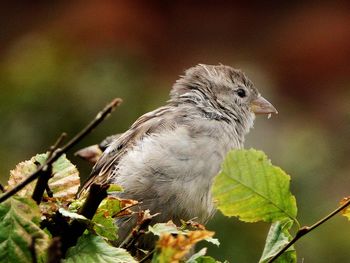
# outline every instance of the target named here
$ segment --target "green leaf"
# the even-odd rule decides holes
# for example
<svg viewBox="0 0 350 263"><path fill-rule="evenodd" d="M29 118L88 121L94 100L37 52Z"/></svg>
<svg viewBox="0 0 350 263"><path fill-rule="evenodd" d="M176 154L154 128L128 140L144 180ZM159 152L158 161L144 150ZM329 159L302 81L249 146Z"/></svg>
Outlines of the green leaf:
<svg viewBox="0 0 350 263"><path fill-rule="evenodd" d="M193 261L189 261L188 263L216 263L220 261L217 261L213 258L209 256L202 256L197 258Z"/></svg>
<svg viewBox="0 0 350 263"><path fill-rule="evenodd" d="M109 240L110 241L114 241L118 239L117 230L117 226L113 217L121 210L121 205L119 199L115 198L116 197L109 196L102 201L100 205L92 220L94 224L93 228L96 233L97 234Z"/></svg>
<svg viewBox="0 0 350 263"><path fill-rule="evenodd" d="M135 259L125 250L121 248L117 248L112 246L105 241L101 237L90 234L86 234L79 238L77 245L69 249L67 253L66 258L63 262L66 263L136 263Z"/></svg>
<svg viewBox="0 0 350 263"><path fill-rule="evenodd" d="M70 212L74 212L77 213L78 211L83 205L86 199L87 198L82 198L80 199L76 199L72 202L70 203L69 208L68 206Z"/></svg>
<svg viewBox="0 0 350 263"><path fill-rule="evenodd" d="M99 206L93 218L92 219L90 224L88 224L88 229L93 233L103 237L110 241L115 241L118 239L117 230L117 226L113 217L122 209L122 205L119 199L113 196L109 196L103 200ZM85 200L86 199L78 199L73 201L69 207L69 211L65 211L62 209L60 209L60 213L62 210L64 213L69 212L73 213L71 215L67 214L67 217L75 218L77 211L81 208Z"/></svg>
<svg viewBox="0 0 350 263"><path fill-rule="evenodd" d="M152 227L151 224L148 228L148 231L157 236L168 233L173 234L177 234L182 233L180 234L185 234L185 231L182 230L177 228L177 227L174 223L170 222L166 223L160 223L154 224Z"/></svg>
<svg viewBox="0 0 350 263"><path fill-rule="evenodd" d="M222 170L215 178L212 190L214 199L219 210L226 216L237 216L241 220L247 222L255 222L259 221L272 222L288 218L296 221L297 210L295 197L290 192L289 185L290 177L280 168L272 165L270 161L263 152L251 149L249 150L234 150L229 152L223 164Z"/></svg>
<svg viewBox="0 0 350 263"><path fill-rule="evenodd" d="M272 224L269 231L265 245L265 247L259 263L265 263L279 252L282 248L286 246L291 239L292 238L288 231L291 227L293 225L293 221L287 219L283 221L278 221ZM284 263L293 263L297 262L296 252L294 246L291 246L289 249L280 256L279 256L275 262Z"/></svg>
<svg viewBox="0 0 350 263"><path fill-rule="evenodd" d="M64 208L60 208L59 211L59 212L62 216L67 217L73 220L74 219L81 221L79 222L89 223L90 220L88 219L84 216L77 213L66 210Z"/></svg>
<svg viewBox="0 0 350 263"><path fill-rule="evenodd" d="M99 206L97 212L103 211L103 212L107 211L111 217L113 217L118 213L119 213L122 208L122 206L120 201L118 198L111 196L109 196L103 200Z"/></svg>
<svg viewBox="0 0 350 263"><path fill-rule="evenodd" d="M97 213L96 213L92 220L94 224L93 227L94 231L100 236L104 237L110 241L116 241L118 238L117 231L117 227L113 218L109 216L104 216L103 212L99 212Z"/></svg>
<svg viewBox="0 0 350 263"><path fill-rule="evenodd" d="M40 209L32 199L15 196L0 204L0 254L1 262L14 262L18 263L25 262L32 262L30 247L33 238L35 238L35 247L37 256L41 257L45 252L49 242L49 236L39 227L40 217Z"/></svg>
<svg viewBox="0 0 350 263"><path fill-rule="evenodd" d="M213 258L209 256L205 256L207 249L208 248L204 248L199 251L191 256L186 262L187 263L216 263L219 261L217 261Z"/></svg>
<svg viewBox="0 0 350 263"><path fill-rule="evenodd" d="M111 184L107 190L107 193L110 194L117 192L122 192L123 190L124 189L120 186L116 184Z"/></svg>

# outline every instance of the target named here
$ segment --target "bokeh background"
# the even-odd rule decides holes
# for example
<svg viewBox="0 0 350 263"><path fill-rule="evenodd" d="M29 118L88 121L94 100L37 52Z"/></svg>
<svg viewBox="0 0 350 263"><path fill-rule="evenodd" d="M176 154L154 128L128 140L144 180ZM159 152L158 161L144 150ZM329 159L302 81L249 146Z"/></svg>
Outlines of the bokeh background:
<svg viewBox="0 0 350 263"><path fill-rule="evenodd" d="M254 130L247 137L247 146L264 150L276 165L283 167L292 177L291 187L298 201L300 223L310 224L330 212L343 196L350 195L350 12L349 2L329 1L284 1L247 3L243 1L84 1L0 1L0 182L5 185L10 170L19 162L46 150L63 130L72 135L81 129L113 97L122 97L125 103L101 126L81 143L80 148L101 141L105 136L124 131L140 115L165 103L172 84L185 69L198 63L227 64L244 70L260 90L279 110L279 115L270 119L258 117ZM231 262L257 262L261 254L269 225L264 223L246 224L231 218L225 218L218 213L208 227L216 232L222 244L219 248L209 246L209 254L221 260L227 259ZM337 216L329 222L299 241L296 245L300 262L350 262L350 223L343 217ZM72 151L68 156L87 177L90 166L74 157Z"/></svg>

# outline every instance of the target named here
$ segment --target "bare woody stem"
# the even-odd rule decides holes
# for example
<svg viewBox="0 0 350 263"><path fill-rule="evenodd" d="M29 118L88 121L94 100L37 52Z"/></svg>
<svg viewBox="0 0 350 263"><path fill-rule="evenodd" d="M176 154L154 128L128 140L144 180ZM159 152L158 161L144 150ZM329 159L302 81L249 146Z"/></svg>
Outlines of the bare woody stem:
<svg viewBox="0 0 350 263"><path fill-rule="evenodd" d="M52 166L53 165L49 164L47 166L42 169L39 175L38 180L34 189L32 196L33 200L35 200L38 205L41 201L45 190L48 190L48 182L51 176L52 170ZM51 158L52 154L57 150L62 141L67 135L66 133L62 133L53 146L50 147L50 150L47 156L47 159Z"/></svg>
<svg viewBox="0 0 350 263"><path fill-rule="evenodd" d="M330 213L326 216L310 226L305 226L300 228L293 239L274 256L267 262L269 263L273 262L280 256L290 247L302 237L310 232L330 219L348 206L350 205L350 199L349 199L345 202L339 207Z"/></svg>
<svg viewBox="0 0 350 263"><path fill-rule="evenodd" d="M46 167L51 166L53 162L54 162L63 154L69 150L79 142L95 128L105 119L106 119L115 108L121 104L122 100L120 98L116 98L111 102L101 111L96 115L95 119L91 122L81 131L66 144L60 149L55 150L52 154L50 158L49 158L33 173L23 181L11 189L0 196L0 203L3 202L15 194L22 189L27 185L36 179L41 175L42 171L46 169Z"/></svg>
<svg viewBox="0 0 350 263"><path fill-rule="evenodd" d="M78 213L82 215L88 219L92 219L97 210L98 207L103 199L107 197L107 190L110 184L99 184L95 183L90 186L89 192L85 201ZM61 251L64 256L68 248L75 245L79 237L83 234L87 227L86 224L82 223L77 220L73 220L69 228L69 231L66 231L61 238L62 242L62 246Z"/></svg>
<svg viewBox="0 0 350 263"><path fill-rule="evenodd" d="M53 237L51 243L48 248L47 255L47 259L46 263L61 263L62 254L61 251L61 241L59 237Z"/></svg>

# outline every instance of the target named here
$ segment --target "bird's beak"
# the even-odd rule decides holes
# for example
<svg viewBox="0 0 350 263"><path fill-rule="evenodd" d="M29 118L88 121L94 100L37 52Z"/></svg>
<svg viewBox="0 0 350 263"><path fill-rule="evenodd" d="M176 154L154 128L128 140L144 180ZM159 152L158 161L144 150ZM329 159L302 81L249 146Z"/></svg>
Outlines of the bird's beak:
<svg viewBox="0 0 350 263"><path fill-rule="evenodd" d="M262 96L257 97L259 98L254 99L251 103L250 107L252 112L253 112L256 114L273 114L271 113L277 114L278 112L274 106Z"/></svg>

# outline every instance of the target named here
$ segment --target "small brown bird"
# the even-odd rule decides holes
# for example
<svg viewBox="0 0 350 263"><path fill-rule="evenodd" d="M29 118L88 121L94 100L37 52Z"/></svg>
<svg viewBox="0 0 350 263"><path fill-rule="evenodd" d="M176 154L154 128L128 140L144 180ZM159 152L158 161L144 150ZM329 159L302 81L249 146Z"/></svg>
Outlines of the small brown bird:
<svg viewBox="0 0 350 263"><path fill-rule="evenodd" d="M93 182L107 182L121 185L124 190L118 197L140 201L140 209L144 210L148 209L153 213L160 213L154 218L153 223L172 221L179 225L181 219L186 220L195 218L199 223L206 223L215 211L211 193L211 187L213 179L218 172L226 154L229 150L242 148L245 136L253 125L255 114L266 114L277 113L276 109L267 100L263 98L250 80L240 71L224 65L206 65L200 64L189 69L174 84L170 93L170 99L166 105L143 115L125 133L110 139L108 145L94 167L89 179L82 188L82 192L86 191ZM136 216L128 216L117 220L119 227L119 237L122 241L136 223Z"/></svg>

